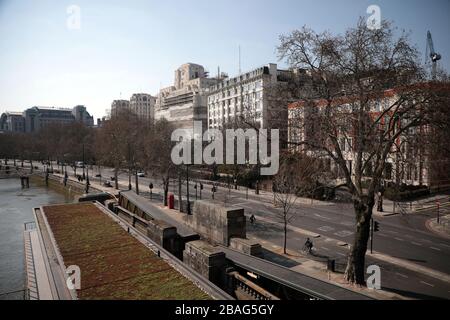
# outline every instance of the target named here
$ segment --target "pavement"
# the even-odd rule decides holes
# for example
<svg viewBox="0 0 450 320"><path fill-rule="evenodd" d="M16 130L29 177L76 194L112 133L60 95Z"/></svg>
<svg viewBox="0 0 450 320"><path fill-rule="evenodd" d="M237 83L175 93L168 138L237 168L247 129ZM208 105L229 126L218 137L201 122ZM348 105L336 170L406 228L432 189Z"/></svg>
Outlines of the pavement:
<svg viewBox="0 0 450 320"><path fill-rule="evenodd" d="M439 218L439 223L437 218L429 219L426 223L427 228L431 231L442 237L448 238L450 241L450 215L445 215Z"/></svg>

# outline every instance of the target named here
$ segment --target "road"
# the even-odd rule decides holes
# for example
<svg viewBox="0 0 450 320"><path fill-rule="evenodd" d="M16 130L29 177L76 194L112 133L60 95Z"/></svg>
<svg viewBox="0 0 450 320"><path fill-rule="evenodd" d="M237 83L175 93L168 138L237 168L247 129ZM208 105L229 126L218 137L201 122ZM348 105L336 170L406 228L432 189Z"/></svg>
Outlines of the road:
<svg viewBox="0 0 450 320"><path fill-rule="evenodd" d="M374 250L387 255L405 260L424 267L442 272L450 275L450 241L431 232L425 226L425 221L435 216L433 212L425 211L419 214L399 215L375 218L380 224L380 231L374 234ZM290 226L321 234L320 238L314 239L315 253L314 259L324 261L329 258L337 259L337 265L345 265L348 248L336 245L330 238L339 240L351 244L353 238L354 224L353 208L350 204L314 202L303 201L293 206L297 216ZM263 239L262 244L281 246L283 241L283 232L280 226L280 217L281 209L274 208L271 193L264 192L260 195L256 195L253 189L249 191L248 198L243 190L236 190L219 187L215 195L215 199L230 205L244 208L247 215L255 214L257 222L254 226L250 225L248 229L248 235L257 239ZM405 268L368 257L368 264L378 264L382 271L382 285L385 289L415 298L450 298L450 283ZM290 230L288 236L288 248L298 253L306 238L306 234ZM155 187L153 192L161 192L161 182L155 178L139 178L140 190L148 192L148 185L151 181ZM205 185L202 195L204 199L212 199L211 186ZM119 181L123 187L128 185L128 173L120 173ZM113 176L113 169L103 168L101 173L105 177ZM171 192L177 193L178 189L177 183L173 182L169 188ZM190 183L190 198L195 200L195 190ZM182 192L187 192L185 183ZM134 189L134 176L131 182ZM90 177L90 179L99 180L99 178ZM94 169L93 175L99 173ZM82 170L77 169L78 175ZM70 168L69 174L73 174Z"/></svg>

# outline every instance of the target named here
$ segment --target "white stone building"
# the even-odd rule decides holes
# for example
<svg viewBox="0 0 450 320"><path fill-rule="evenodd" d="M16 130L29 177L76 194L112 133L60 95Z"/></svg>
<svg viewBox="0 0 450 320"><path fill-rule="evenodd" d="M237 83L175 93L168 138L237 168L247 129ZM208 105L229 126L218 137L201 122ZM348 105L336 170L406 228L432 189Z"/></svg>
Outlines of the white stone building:
<svg viewBox="0 0 450 320"><path fill-rule="evenodd" d="M287 79L297 73L290 71L277 69L277 65L272 63L267 65L242 74L236 77L224 79L210 88L208 98L208 128L221 128L225 125L231 123L235 120L251 117L251 121L263 128L280 128L280 125L286 127L287 123L287 106L290 101L278 101L274 104L273 93L269 93L270 90L276 90L276 85L286 82Z"/></svg>
<svg viewBox="0 0 450 320"><path fill-rule="evenodd" d="M146 119L154 119L155 115L154 109L156 102L156 98L149 94L143 93L137 93L132 95L130 99L129 107L131 112L135 113L137 115L141 118Z"/></svg>
<svg viewBox="0 0 450 320"><path fill-rule="evenodd" d="M126 100L114 100L111 105L111 111L110 116L112 117L117 115L120 110L130 110L130 101Z"/></svg>
<svg viewBox="0 0 450 320"><path fill-rule="evenodd" d="M159 119L164 118L174 123L177 128L182 129L186 129L186 136L192 130L194 121L202 121L204 131L207 127L207 94L208 88L218 82L218 78L210 78L202 65L188 63L183 65L175 71L174 85L160 90L156 104L155 111L155 119Z"/></svg>

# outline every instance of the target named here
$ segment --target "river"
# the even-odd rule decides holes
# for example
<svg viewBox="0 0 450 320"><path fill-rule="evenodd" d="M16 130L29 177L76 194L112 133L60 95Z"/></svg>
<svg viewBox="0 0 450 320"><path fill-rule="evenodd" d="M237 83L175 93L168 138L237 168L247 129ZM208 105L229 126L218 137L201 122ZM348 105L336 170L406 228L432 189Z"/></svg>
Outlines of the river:
<svg viewBox="0 0 450 320"><path fill-rule="evenodd" d="M20 180L16 178L14 179L0 179L0 300L11 299L23 299L24 293L23 293L25 282L24 255L24 248L23 237L24 223L33 221L32 208L47 204L51 204L73 202L73 197L56 191L37 183L31 183L29 189L21 189Z"/></svg>

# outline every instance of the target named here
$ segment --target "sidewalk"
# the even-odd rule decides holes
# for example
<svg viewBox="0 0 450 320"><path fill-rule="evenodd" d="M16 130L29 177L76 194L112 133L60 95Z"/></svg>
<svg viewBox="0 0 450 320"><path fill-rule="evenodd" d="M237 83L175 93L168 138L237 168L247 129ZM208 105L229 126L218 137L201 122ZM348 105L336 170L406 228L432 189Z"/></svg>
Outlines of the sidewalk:
<svg viewBox="0 0 450 320"><path fill-rule="evenodd" d="M450 239L450 214L448 214L441 217L439 223L437 222L437 218L429 219L426 223L426 227L431 231L438 234L439 235L448 239Z"/></svg>

